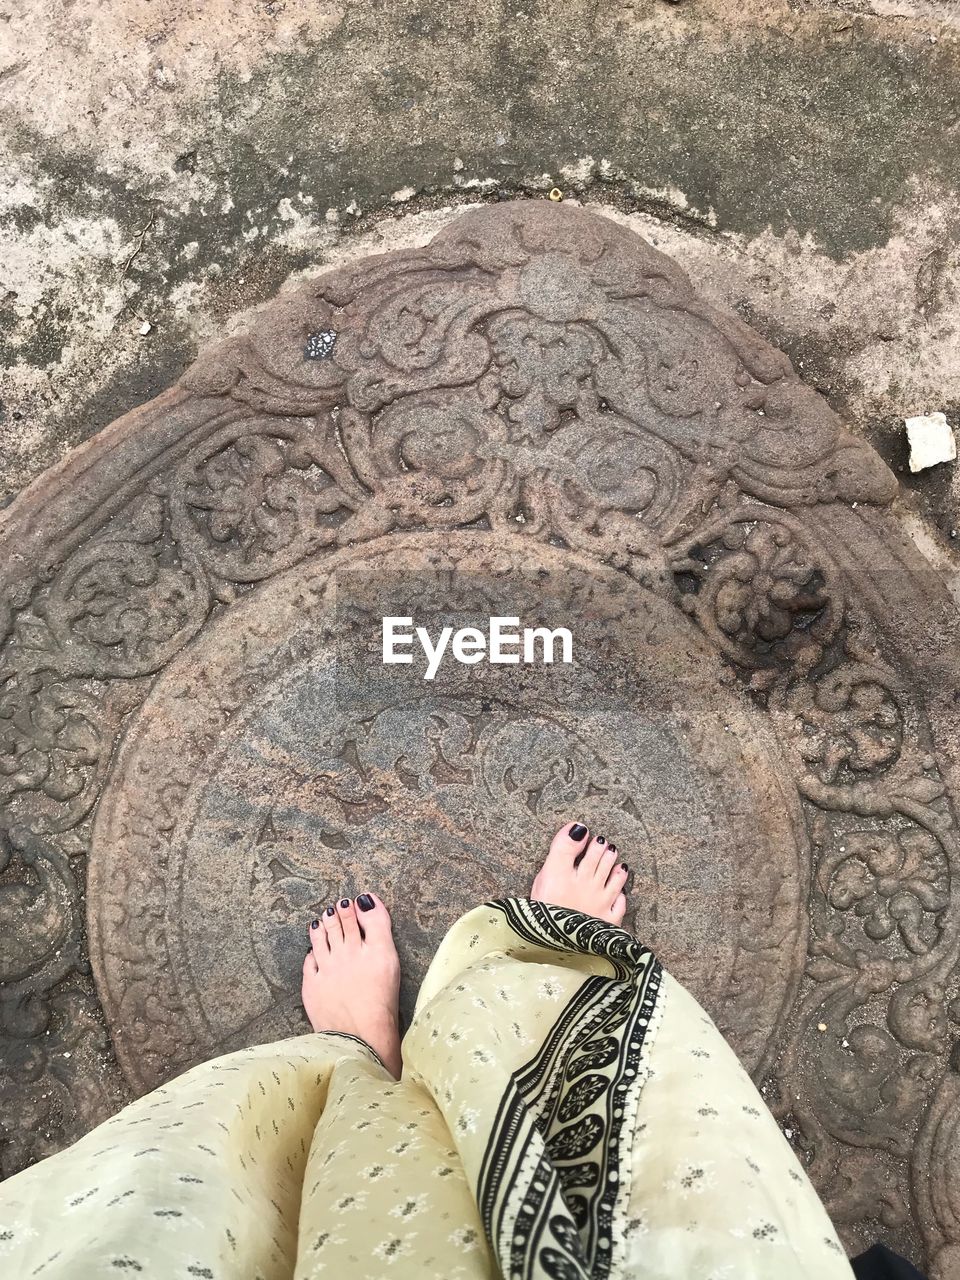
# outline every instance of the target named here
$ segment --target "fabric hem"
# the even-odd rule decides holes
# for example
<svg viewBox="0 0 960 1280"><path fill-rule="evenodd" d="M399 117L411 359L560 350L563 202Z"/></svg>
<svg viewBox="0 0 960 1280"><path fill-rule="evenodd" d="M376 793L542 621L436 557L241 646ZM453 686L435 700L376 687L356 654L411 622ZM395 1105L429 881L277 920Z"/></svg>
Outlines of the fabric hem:
<svg viewBox="0 0 960 1280"><path fill-rule="evenodd" d="M625 1117L624 1131L629 1134L628 1149L634 1150L641 1101L645 1085L654 1072L651 1060L673 981L669 973L661 968L657 996L644 1036L642 1059L635 1086L627 1095L628 1113ZM612 1233L614 1247L610 1270L610 1278L625 1277L624 1268L627 1258L628 1235L626 1222L633 1181L633 1163L629 1159L621 1164L619 1171L619 1190L614 1209L615 1222Z"/></svg>
<svg viewBox="0 0 960 1280"><path fill-rule="evenodd" d="M508 898L487 903L489 909L501 912L512 934L524 942L553 951L603 959L613 971L608 976L593 972L557 1019L533 1058L514 1072L488 1140L478 1180L478 1203L487 1234L504 1274L529 1280L536 1274L563 1275L565 1280L610 1277L625 1249L621 1153L631 1149L643 1084L648 1076L649 1035L660 1003L662 968L650 949L619 927L570 908L552 906L529 898Z"/></svg>
<svg viewBox="0 0 960 1280"><path fill-rule="evenodd" d="M342 1032L330 1030L325 1030L314 1034L327 1037L336 1037L351 1041L366 1050L387 1073L391 1074L383 1060L374 1048L367 1042L361 1038L351 1033Z"/></svg>

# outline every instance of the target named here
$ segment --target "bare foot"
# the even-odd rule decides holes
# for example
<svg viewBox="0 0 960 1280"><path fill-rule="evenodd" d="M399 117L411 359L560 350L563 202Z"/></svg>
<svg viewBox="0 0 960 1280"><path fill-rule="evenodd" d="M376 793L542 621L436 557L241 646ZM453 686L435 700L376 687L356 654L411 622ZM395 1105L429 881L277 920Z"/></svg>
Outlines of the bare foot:
<svg viewBox="0 0 960 1280"><path fill-rule="evenodd" d="M560 830L554 838L544 864L533 883L530 895L532 899L555 905L569 907L605 921L620 925L626 911L625 887L629 873L615 846L609 843L603 835L593 836L582 823L571 823Z"/></svg>
<svg viewBox="0 0 960 1280"><path fill-rule="evenodd" d="M332 1031L352 1034L370 1044L396 1079L401 1075L401 1060L398 1015L400 965L393 939L390 915L381 899L373 894L362 894L354 901L345 898L329 908L309 928L311 948L304 961L302 992L303 1005L314 1031Z"/></svg>

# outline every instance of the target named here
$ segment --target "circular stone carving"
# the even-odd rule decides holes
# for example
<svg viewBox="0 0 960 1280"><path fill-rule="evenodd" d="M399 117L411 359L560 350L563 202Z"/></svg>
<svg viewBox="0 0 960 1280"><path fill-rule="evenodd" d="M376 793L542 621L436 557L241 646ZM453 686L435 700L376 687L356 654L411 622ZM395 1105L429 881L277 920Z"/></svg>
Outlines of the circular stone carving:
<svg viewBox="0 0 960 1280"><path fill-rule="evenodd" d="M0 1171L12 1173L80 1136L120 1105L123 1069L139 1089L223 1047L298 1026L294 993L304 911L381 866L413 982L445 923L479 894L524 888L554 823L572 811L607 826L634 863L640 930L707 1003L758 1079L852 1253L885 1236L938 1280L954 1275L960 1229L957 1165L936 1158L960 1123L956 1039L960 1015L958 609L943 580L897 527L895 475L759 335L699 297L679 266L623 226L582 208L533 200L496 203L458 216L428 245L342 265L273 300L245 331L209 348L177 385L82 445L0 514L0 985L7 997L0 1011ZM444 669L428 690L411 668L380 668L374 600L360 586L383 566L420 566L396 597L397 611L442 619L452 590L460 611L575 619L585 661L576 669ZM500 569L524 588L514 599L496 583ZM461 568L480 573L472 602ZM683 876L699 870L699 904ZM98 833L88 894L84 865Z"/></svg>
<svg viewBox="0 0 960 1280"><path fill-rule="evenodd" d="M568 551L512 547L485 533L388 537L283 575L232 609L166 671L133 723L101 805L90 858L90 942L98 985L124 1072L135 1089L149 1089L193 1060L306 1029L299 1003L299 975L309 919L342 893L378 889L393 911L404 970L406 1012L442 934L459 913L490 897L525 893L557 824L578 817L614 839L635 873L636 928L710 1008L751 1069L759 1066L796 991L805 951L805 851L794 790L759 715L724 680L718 660L681 611L651 591ZM553 623L574 600L575 666L537 667L445 664L432 683L422 679L422 666L382 666L379 619L387 611L421 621L451 616L472 621L497 614Z"/></svg>

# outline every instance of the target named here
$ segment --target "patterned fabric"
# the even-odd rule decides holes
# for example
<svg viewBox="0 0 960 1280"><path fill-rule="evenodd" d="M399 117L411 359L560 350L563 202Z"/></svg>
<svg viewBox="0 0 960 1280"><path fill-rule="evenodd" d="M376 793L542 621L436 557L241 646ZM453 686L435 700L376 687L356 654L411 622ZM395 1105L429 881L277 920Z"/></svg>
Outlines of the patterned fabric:
<svg viewBox="0 0 960 1280"><path fill-rule="evenodd" d="M404 1076L394 1082L370 1048L349 1035L310 1035L245 1050L200 1066L133 1104L73 1146L0 1186L0 1276L66 1280L121 1276L218 1280L316 1280L321 1277L415 1280L582 1280L586 1277L769 1280L851 1280L852 1272L817 1196L752 1083L706 1014L641 945L624 932L575 912L514 899L481 906L460 919L444 939L422 987L414 1020L404 1040Z"/></svg>
<svg viewBox="0 0 960 1280"><path fill-rule="evenodd" d="M610 1275L617 1242L624 1238L621 1150L630 1151L643 1077L643 1052L656 1009L662 970L651 952L622 930L576 912L528 901L498 902L516 936L536 945L597 955L610 961L617 978L591 977L559 1017L531 1062L509 1080L491 1135L479 1179L479 1205L488 1237L494 1242L505 1274L524 1278L542 1275L565 1280L603 1280Z"/></svg>

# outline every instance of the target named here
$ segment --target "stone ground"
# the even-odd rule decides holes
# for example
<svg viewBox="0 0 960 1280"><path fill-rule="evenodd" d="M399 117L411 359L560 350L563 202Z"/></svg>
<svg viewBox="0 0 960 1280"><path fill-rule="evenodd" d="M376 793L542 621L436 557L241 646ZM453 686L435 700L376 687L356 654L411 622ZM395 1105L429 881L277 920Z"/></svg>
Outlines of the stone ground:
<svg viewBox="0 0 960 1280"><path fill-rule="evenodd" d="M0 13L0 227L0 332L6 373L0 422L0 485L12 494L80 439L169 384L230 315L273 294L290 275L368 248L428 234L451 205L560 187L569 195L611 206L675 251L710 298L728 304L789 353L802 374L898 469L905 461L899 421L908 414L940 408L956 417L959 393L957 290L960 101L956 90L960 15L950 0L830 0L594 3L427 4L398 0L377 4L147 2L106 4L39 2L7 4ZM929 549L947 560L959 515L951 471L903 480L928 518ZM399 223L413 212L425 225Z"/></svg>
<svg viewBox="0 0 960 1280"><path fill-rule="evenodd" d="M422 246L469 206L522 197L541 202L551 188L643 236L681 264L705 299L735 313L790 356L802 381L823 395L855 436L871 443L902 482L892 516L957 593L960 472L948 466L914 477L907 472L902 418L939 409L960 422L960 204L960 15L951 3L768 3L719 0L557 5L315 4L39 3L0 10L0 342L5 370L0 398L0 485L9 499L82 440L172 384L209 340L252 323L249 313L283 287L384 250ZM69 924L52 1014L15 999L6 1012L14 1068L33 1089L4 1170L58 1147L83 1121L160 1078L136 1041L143 1027L124 1024L123 1087L96 1065L112 1059L85 964L86 936ZM209 841L224 820L257 833L257 846L278 853L256 880L265 919L273 909L283 924L312 904L283 823L261 797L276 790L294 813L310 810L299 765L283 726L304 711L279 699L251 719L254 764L241 740L225 767L261 789L249 812L235 794L198 797L185 858L210 863ZM937 1196L914 1185L908 1210L894 1121L878 1120L895 1086L905 1107L923 1070L905 1051L925 1047L920 1033L899 1034L900 1078L889 1065L891 1046L870 1024L854 1045L877 1090L867 1127L885 1151L879 1169L820 1165L820 1182L842 1206L850 1245L880 1234L920 1259L925 1247L915 1227ZM107 851L138 829L130 807L160 812L165 798L125 788L98 830ZM807 1143L818 1124L850 1134L849 1120L793 1112L759 1047L751 1063L769 1082L785 1126ZM29 1043L50 1028L64 1059L83 1058L86 1096L73 1118L61 1095L76 1087L65 1061L52 1070ZM292 941L265 931L252 942L257 977L271 990ZM14 868L30 849L1 849L8 906L35 902ZM145 720L128 750L142 754L152 778L176 767L175 750L160 758ZM410 955L423 962L440 905L427 902L412 927ZM145 686L124 671L124 689L104 715L115 734ZM491 836L475 814L474 894L500 887L480 855ZM180 962L215 977L220 959L191 930ZM430 822L426 872L440 875L445 845L442 802ZM509 704L492 693L483 734L507 734ZM119 1000L131 979L99 964L99 996ZM47 930L74 918L55 885L44 908ZM832 1072L866 1107L869 1090L838 1055ZM238 998L211 1044L252 1025ZM308 868L340 837L310 827ZM399 828L378 829L375 804L364 816L385 848L403 844ZM190 680L223 681L199 647ZM96 689L70 704L75 722L91 723ZM80 1005L88 1032L67 1031L63 1003ZM451 711L446 759L469 728ZM587 725L579 749L589 761L599 729ZM384 720L382 753L406 731ZM676 776L666 746L652 776ZM39 1150L22 1145L26 1128L45 1134ZM692 906L691 937L711 926ZM758 781L742 803L762 813ZM123 928L123 911L92 929ZM912 952L922 955L931 938L913 934ZM509 827L516 842L528 837L519 818ZM509 758L533 748L508 742ZM194 746L213 724L198 721Z"/></svg>

